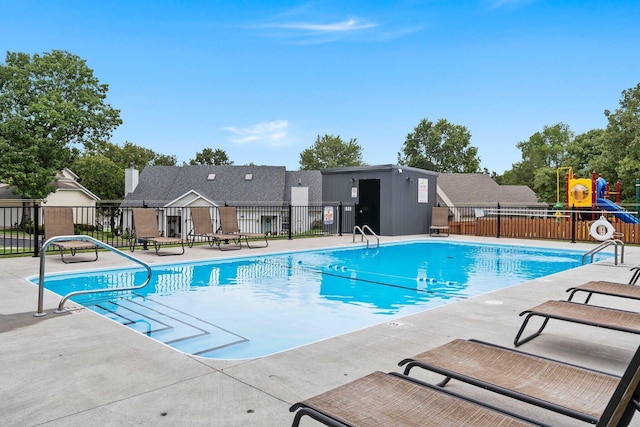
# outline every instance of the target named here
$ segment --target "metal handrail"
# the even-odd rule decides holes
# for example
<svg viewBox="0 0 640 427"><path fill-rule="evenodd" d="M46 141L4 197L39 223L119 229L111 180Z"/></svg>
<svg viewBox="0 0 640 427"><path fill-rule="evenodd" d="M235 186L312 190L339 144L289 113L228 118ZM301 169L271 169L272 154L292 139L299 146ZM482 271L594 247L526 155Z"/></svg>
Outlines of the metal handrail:
<svg viewBox="0 0 640 427"><path fill-rule="evenodd" d="M47 313L43 311L44 289L44 277L46 258L46 253L47 249L53 242L64 241L75 241L79 240L91 242L103 248L107 249L143 266L147 271L147 279L140 285L115 289L111 288L103 289L78 291L72 292L63 297L58 306L56 313L60 313L65 312L64 307L64 303L70 298L77 295L93 293L112 292L116 292L134 290L140 289L144 287L150 282L152 275L152 271L150 266L142 261L105 243L86 235L71 235L67 236L54 236L43 243L40 256L39 286L38 293L38 311L33 315L37 317L45 316Z"/></svg>
<svg viewBox="0 0 640 427"><path fill-rule="evenodd" d="M361 227L359 226L355 226L352 233L353 237L353 241L355 244L355 239L356 231L359 231L361 235L361 243L365 238L367 242L367 250L369 247L369 242L370 244L369 238L365 235L365 230L368 230L372 236L373 235L377 240L377 243L376 248L378 248L380 239L379 238L376 234L369 226L365 224Z"/></svg>
<svg viewBox="0 0 640 427"><path fill-rule="evenodd" d="M597 252L604 250L607 246L615 245L614 250L614 264L618 266L618 246L621 246L620 264L624 264L624 242L618 239L613 239L604 241L596 247L588 251L583 255L582 259L582 263L584 266L586 257L590 255L591 257L590 262L593 262L594 257Z"/></svg>

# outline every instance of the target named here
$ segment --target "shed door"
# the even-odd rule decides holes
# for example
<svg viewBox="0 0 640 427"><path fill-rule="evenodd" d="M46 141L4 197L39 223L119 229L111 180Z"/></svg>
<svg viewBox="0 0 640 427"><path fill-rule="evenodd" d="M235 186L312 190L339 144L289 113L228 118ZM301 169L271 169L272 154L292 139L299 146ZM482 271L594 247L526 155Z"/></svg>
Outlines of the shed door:
<svg viewBox="0 0 640 427"><path fill-rule="evenodd" d="M359 180L359 202L356 207L356 225L361 226L368 225L376 234L380 234L379 228L380 226L380 179L366 179L364 180Z"/></svg>

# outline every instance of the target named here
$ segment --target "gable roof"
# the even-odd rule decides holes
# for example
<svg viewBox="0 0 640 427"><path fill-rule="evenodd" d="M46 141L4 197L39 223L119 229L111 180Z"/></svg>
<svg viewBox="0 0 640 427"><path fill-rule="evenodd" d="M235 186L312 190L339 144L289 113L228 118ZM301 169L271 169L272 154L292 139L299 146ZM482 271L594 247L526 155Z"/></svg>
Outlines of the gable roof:
<svg viewBox="0 0 640 427"><path fill-rule="evenodd" d="M275 166L196 165L186 165L182 166L146 166L140 174L138 184L133 192L125 196L125 201L143 200L150 206L161 206L170 201L178 199L186 193L192 191L218 204L228 203L232 204L267 203L280 202L290 200L290 186L297 185L300 178L301 184L310 188L310 200L312 200L312 191L321 194L321 183L319 171L307 171L287 172L285 167ZM252 179L246 179L249 173Z"/></svg>
<svg viewBox="0 0 640 427"><path fill-rule="evenodd" d="M439 201L447 206L466 207L483 207L500 205L506 207L547 207L546 203L538 202L536 194L528 187L523 185L499 185L487 174L442 173L437 177L438 195Z"/></svg>
<svg viewBox="0 0 640 427"><path fill-rule="evenodd" d="M57 173L54 184L56 188L55 192L60 191L79 191L87 195L91 199L96 200L96 201L101 199L78 182L78 176L68 168L65 168ZM21 198L15 195L16 186L10 186L0 182L0 200L20 200Z"/></svg>

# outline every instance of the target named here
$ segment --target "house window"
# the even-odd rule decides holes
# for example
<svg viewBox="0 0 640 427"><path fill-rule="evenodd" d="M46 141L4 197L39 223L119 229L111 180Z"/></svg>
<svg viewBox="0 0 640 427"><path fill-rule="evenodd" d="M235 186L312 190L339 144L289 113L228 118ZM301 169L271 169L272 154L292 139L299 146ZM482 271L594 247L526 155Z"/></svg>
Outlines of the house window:
<svg viewBox="0 0 640 427"><path fill-rule="evenodd" d="M247 173L246 175L245 173L244 180L247 181L251 181L253 179L253 175L251 173Z"/></svg>
<svg viewBox="0 0 640 427"><path fill-rule="evenodd" d="M215 173L210 173L207 178L208 181L213 181L215 179L216 175Z"/></svg>

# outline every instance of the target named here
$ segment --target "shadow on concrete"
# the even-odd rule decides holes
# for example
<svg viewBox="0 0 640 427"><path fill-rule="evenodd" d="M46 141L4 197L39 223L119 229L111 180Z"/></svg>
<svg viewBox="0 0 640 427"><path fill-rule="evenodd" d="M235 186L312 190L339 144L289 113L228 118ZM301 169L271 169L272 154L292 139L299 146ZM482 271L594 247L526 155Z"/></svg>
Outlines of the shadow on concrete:
<svg viewBox="0 0 640 427"><path fill-rule="evenodd" d="M34 315L35 311L26 312L22 313L0 314L0 333L8 332L17 329L31 326L43 321L61 316L65 316L72 313L69 311L58 314L51 314L57 308L52 308L43 311L48 312L47 316L35 317Z"/></svg>

